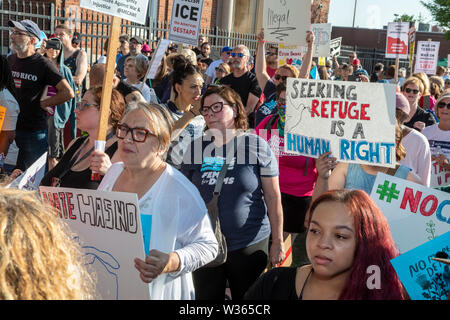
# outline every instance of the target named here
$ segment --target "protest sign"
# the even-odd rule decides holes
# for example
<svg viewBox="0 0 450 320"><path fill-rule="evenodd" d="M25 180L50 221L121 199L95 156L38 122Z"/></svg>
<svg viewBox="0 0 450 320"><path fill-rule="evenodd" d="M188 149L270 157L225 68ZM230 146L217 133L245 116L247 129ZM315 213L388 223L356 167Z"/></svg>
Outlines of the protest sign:
<svg viewBox="0 0 450 320"><path fill-rule="evenodd" d="M287 78L287 94L285 137L285 152L317 158L322 154L329 151L340 161L394 167L395 161L395 85L378 83L339 82L324 80L308 80L292 78Z"/></svg>
<svg viewBox="0 0 450 320"><path fill-rule="evenodd" d="M311 30L315 36L314 46L313 57L325 57L329 55L330 51L331 29L332 27L330 23L324 23L320 24L311 24Z"/></svg>
<svg viewBox="0 0 450 320"><path fill-rule="evenodd" d="M435 257L440 252L450 256L450 231L391 260L391 263L412 300L446 300L450 293L450 268L443 263L430 259Z"/></svg>
<svg viewBox="0 0 450 320"><path fill-rule="evenodd" d="M169 34L168 39L172 41L197 46L198 42L199 30L201 22L203 4L203 0L174 0L173 2Z"/></svg>
<svg viewBox="0 0 450 320"><path fill-rule="evenodd" d="M450 185L450 172L445 170L437 161L432 161L431 167L430 182L430 187L433 188L441 187L445 187ZM429 140L430 150L433 157L437 157L443 155L450 160L450 141L445 141Z"/></svg>
<svg viewBox="0 0 450 320"><path fill-rule="evenodd" d="M306 46L306 33L309 29L311 17L310 19L311 0L264 0L263 21L263 27L265 31L265 39L267 42L282 43L288 45Z"/></svg>
<svg viewBox="0 0 450 320"><path fill-rule="evenodd" d="M417 44L416 63L414 72L417 73L423 72L427 74L434 75L436 71L437 65L438 57L440 42L424 41L418 41Z"/></svg>
<svg viewBox="0 0 450 320"><path fill-rule="evenodd" d="M403 253L412 249L449 231L450 231L450 194L402 179L382 173L378 173L370 195L379 208L384 214L389 224L392 235L398 249Z"/></svg>
<svg viewBox="0 0 450 320"><path fill-rule="evenodd" d="M291 45L279 44L278 49L278 67L279 67L286 64L298 67L302 65L303 48L296 45Z"/></svg>
<svg viewBox="0 0 450 320"><path fill-rule="evenodd" d="M13 188L27 190L37 190L39 187L41 181L44 176L47 159L47 152L46 152L40 157L23 173L12 182L5 187L8 188Z"/></svg>
<svg viewBox="0 0 450 320"><path fill-rule="evenodd" d="M395 59L395 58L404 59L408 59L408 42L409 22L389 22L387 30L386 53L386 58L390 58Z"/></svg>
<svg viewBox="0 0 450 320"><path fill-rule="evenodd" d="M86 0L80 0L80 7L83 8L92 10L132 21L142 25L145 25L148 2L148 0Z"/></svg>
<svg viewBox="0 0 450 320"><path fill-rule="evenodd" d="M0 106L0 133L2 130L2 128L4 120L6 116L6 111L7 111L6 107Z"/></svg>
<svg viewBox="0 0 450 320"><path fill-rule="evenodd" d="M79 241L84 251L85 264L90 266L89 272L95 272L97 279L97 291L101 298L109 300L126 299L150 299L149 285L144 283L139 277L139 273L135 267L134 258L145 258L140 215L137 194L118 192L107 192L92 190L65 188L39 187L42 200L55 208L59 217L65 221L70 229L75 235L74 241Z"/></svg>
<svg viewBox="0 0 450 320"><path fill-rule="evenodd" d="M412 74L413 62L414 57L415 45L416 33L414 25L412 26L411 26L408 34L409 38L409 61L410 71Z"/></svg>
<svg viewBox="0 0 450 320"><path fill-rule="evenodd" d="M159 42L155 51L151 58L147 71L147 73L143 81L144 84L146 80L147 79L153 79L155 76L157 72L158 68L170 42L170 41L165 39L161 39Z"/></svg>
<svg viewBox="0 0 450 320"><path fill-rule="evenodd" d="M340 56L341 47L342 37L338 37L340 38L337 38L330 40L330 50L329 57L333 57L334 55L339 56Z"/></svg>

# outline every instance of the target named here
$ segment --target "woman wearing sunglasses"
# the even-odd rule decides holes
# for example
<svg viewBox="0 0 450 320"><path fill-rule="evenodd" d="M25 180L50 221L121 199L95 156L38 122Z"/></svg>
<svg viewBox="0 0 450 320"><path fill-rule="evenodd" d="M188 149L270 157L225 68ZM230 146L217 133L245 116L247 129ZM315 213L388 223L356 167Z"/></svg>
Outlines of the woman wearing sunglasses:
<svg viewBox="0 0 450 320"><path fill-rule="evenodd" d="M213 260L217 254L217 241L212 230L206 207L197 189L178 171L164 161L164 155L170 143L173 121L165 108L158 105L139 102L128 109L117 127L116 134L118 141L118 153L122 161L112 165L105 176L98 190L136 193L138 197L146 257L137 257L134 262L142 282L150 283L150 295L152 300L181 300L194 299L194 289L191 272Z"/></svg>
<svg viewBox="0 0 450 320"><path fill-rule="evenodd" d="M229 64L227 63L221 63L215 70L216 75L216 79L214 82L214 84L219 84L220 80L226 76L230 74L231 70Z"/></svg>
<svg viewBox="0 0 450 320"><path fill-rule="evenodd" d="M221 230L226 239L228 255L225 263L215 267L204 267L195 271L193 275L197 299L202 300L207 299L224 300L226 284L228 280L233 300L240 300L250 286L267 266L268 256L273 266L280 263L284 260L282 225L282 211L278 180L278 165L275 157L266 141L251 133L245 133L248 127L247 119L241 99L235 91L225 86L209 86L202 99L200 110L205 119L208 129L205 136L193 141L187 150L180 170L198 188L203 199L207 204L211 201L218 177L226 158L229 165L224 177L217 205ZM272 244L269 251L269 237L272 233Z"/></svg>
<svg viewBox="0 0 450 320"><path fill-rule="evenodd" d="M405 125L416 130L421 131L427 126L435 124L436 122L432 114L426 111L419 106L419 100L424 92L424 87L423 83L419 78L415 77L409 77L404 83L402 88L402 92L409 102L410 106L410 110L408 119L406 120Z"/></svg>
<svg viewBox="0 0 450 320"><path fill-rule="evenodd" d="M121 118L125 107L125 103L122 96L117 90L113 89L112 92L108 125L107 139L105 148L105 152L95 151L94 144L97 137L99 117L100 117L100 103L102 87L96 87L87 91L75 110L77 124L77 128L87 133L87 135L74 139L69 145L67 150L57 165L44 176L41 182L42 186L56 186L72 188L89 189L97 189L101 181L91 181L91 172L97 172L103 176L111 165L111 163L117 161L118 157L115 153L117 149L117 140L114 135L116 126Z"/></svg>

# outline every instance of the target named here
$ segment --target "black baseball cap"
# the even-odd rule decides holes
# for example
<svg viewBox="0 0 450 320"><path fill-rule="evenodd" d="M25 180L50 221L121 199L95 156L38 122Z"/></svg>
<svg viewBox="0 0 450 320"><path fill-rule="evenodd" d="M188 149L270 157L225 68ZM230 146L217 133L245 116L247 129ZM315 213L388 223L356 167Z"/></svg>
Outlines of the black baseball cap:
<svg viewBox="0 0 450 320"><path fill-rule="evenodd" d="M21 22L9 20L8 22L8 26L10 27L14 27L31 34L38 38L38 40L41 40L41 31L37 24L30 20L25 20L19 21Z"/></svg>

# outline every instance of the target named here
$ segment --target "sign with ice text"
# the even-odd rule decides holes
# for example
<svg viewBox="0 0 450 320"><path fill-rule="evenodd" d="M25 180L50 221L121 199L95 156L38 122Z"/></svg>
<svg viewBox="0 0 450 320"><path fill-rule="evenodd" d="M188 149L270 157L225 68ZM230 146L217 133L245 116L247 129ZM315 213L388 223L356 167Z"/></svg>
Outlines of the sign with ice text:
<svg viewBox="0 0 450 320"><path fill-rule="evenodd" d="M378 83L339 82L324 80L311 80L292 78L287 78L285 137L285 152L317 158L322 154L331 151L338 161L391 167L395 167L395 85Z"/></svg>
<svg viewBox="0 0 450 320"><path fill-rule="evenodd" d="M131 21L144 25L146 21L147 6L149 1L147 0L80 0L80 7L83 8L95 11L114 16Z"/></svg>
<svg viewBox="0 0 450 320"><path fill-rule="evenodd" d="M170 24L169 37L167 38L171 41L197 46L202 15L203 1L205 0L174 0L173 2L171 19Z"/></svg>
<svg viewBox="0 0 450 320"><path fill-rule="evenodd" d="M65 188L41 187L39 189L42 200L55 208L57 214L68 226L74 235L74 240L79 242L83 250L84 255L83 259L90 272L95 273L97 280L96 288L100 298L105 300L140 299L150 299L150 286L141 280L138 271L135 267L134 258L144 259L144 246L137 195L132 193L114 192L108 192L92 190Z"/></svg>
<svg viewBox="0 0 450 320"><path fill-rule="evenodd" d="M424 243L450 231L450 194L402 179L382 173L378 173L370 195L385 216L390 227L391 233L398 249L402 254L421 245Z"/></svg>
<svg viewBox="0 0 450 320"><path fill-rule="evenodd" d="M440 42L426 41L418 41L417 44L416 63L414 72L417 73L424 72L425 74L434 75L436 72L437 65L439 52Z"/></svg>
<svg viewBox="0 0 450 320"><path fill-rule="evenodd" d="M263 26L265 34L265 40L269 42L278 43L282 43L288 45L306 46L306 33L309 29L310 25L310 20L311 0L264 0L263 19Z"/></svg>
<svg viewBox="0 0 450 320"><path fill-rule="evenodd" d="M439 253L450 255L450 231L415 248L391 260L391 263L405 288L411 300L446 300L450 293L450 267L441 262L432 259Z"/></svg>
<svg viewBox="0 0 450 320"><path fill-rule="evenodd" d="M303 49L303 47L300 47L296 45L291 45L279 44L278 49L278 67L285 65L291 65L296 67L300 67L302 63Z"/></svg>
<svg viewBox="0 0 450 320"><path fill-rule="evenodd" d="M329 23L323 23L321 24L311 24L311 31L315 34L314 46L313 57L325 57L329 55L330 51L330 47L331 33L332 25Z"/></svg>
<svg viewBox="0 0 450 320"><path fill-rule="evenodd" d="M404 59L408 59L408 42L409 22L389 22L387 28L386 51L386 58L390 58L395 59L395 58Z"/></svg>

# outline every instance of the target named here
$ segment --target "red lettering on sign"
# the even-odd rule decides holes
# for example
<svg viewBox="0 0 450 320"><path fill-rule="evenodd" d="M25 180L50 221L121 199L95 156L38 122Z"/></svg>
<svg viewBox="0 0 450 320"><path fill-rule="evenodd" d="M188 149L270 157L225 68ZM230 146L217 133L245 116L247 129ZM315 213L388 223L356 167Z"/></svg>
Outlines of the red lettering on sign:
<svg viewBox="0 0 450 320"><path fill-rule="evenodd" d="M410 212L416 213L419 205L422 194L422 192L418 191L415 196L412 188L406 187L400 207L402 209L406 209L406 206L409 201Z"/></svg>
<svg viewBox="0 0 450 320"><path fill-rule="evenodd" d="M420 211L423 216L429 216L433 214L436 210L438 205L438 199L433 195L429 195L423 200L420 206ZM428 203L428 202L432 201L432 204L429 210L426 210L426 207Z"/></svg>

